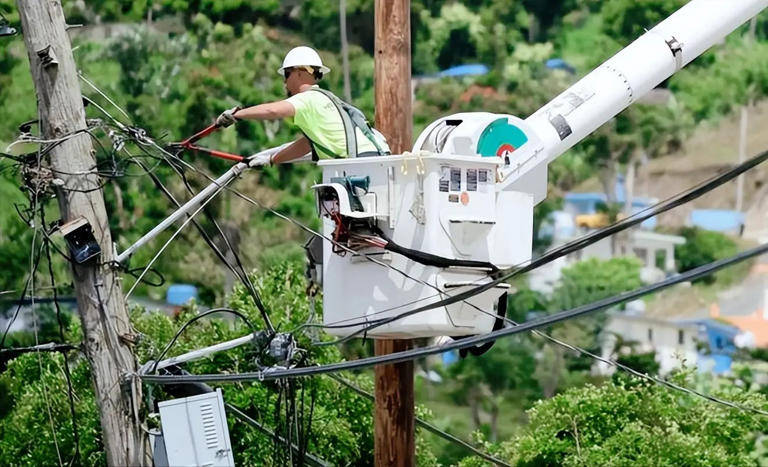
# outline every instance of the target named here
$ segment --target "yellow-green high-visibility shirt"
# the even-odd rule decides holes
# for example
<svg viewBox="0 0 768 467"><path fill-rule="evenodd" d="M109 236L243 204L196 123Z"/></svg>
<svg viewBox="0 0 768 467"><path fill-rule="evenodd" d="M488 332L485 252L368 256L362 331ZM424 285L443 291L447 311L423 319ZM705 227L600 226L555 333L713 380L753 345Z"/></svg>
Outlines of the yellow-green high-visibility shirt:
<svg viewBox="0 0 768 467"><path fill-rule="evenodd" d="M335 158L345 158L349 156L346 144L346 135L343 122L339 112L331 100L320 92L315 92L308 89L285 100L293 105L295 112L293 119L294 124L304 133L313 145L317 156L322 159ZM358 154L377 150L374 144L363 134L359 128L355 128ZM384 151L390 150L385 142L380 139L376 140ZM319 87L316 84L313 88Z"/></svg>

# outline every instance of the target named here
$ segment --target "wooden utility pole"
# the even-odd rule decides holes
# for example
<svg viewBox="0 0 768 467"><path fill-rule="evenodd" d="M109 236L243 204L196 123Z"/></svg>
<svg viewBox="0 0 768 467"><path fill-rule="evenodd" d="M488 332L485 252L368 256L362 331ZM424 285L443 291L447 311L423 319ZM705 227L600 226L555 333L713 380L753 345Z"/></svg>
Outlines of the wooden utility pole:
<svg viewBox="0 0 768 467"><path fill-rule="evenodd" d="M410 29L410 0L375 0L375 127L386 136L392 152L398 154L411 149L412 143L411 62ZM405 362L392 365L380 365L375 368L375 412L374 416L375 466L413 466L415 457L414 422L413 362ZM412 344L410 340L375 340L375 351L378 356L408 349Z"/></svg>
<svg viewBox="0 0 768 467"><path fill-rule="evenodd" d="M61 143L54 146L48 156L54 176L64 182L57 194L62 221L67 222L83 217L90 223L95 237L101 248L101 256L82 265L72 264L73 279L84 337L84 346L91 369L97 404L100 411L103 442L108 465L140 465L145 462L143 451L143 437L139 422L140 383L127 375L135 374L136 366L131 346L132 332L117 273L107 265L114 259L113 248L99 177L92 172L96 162L89 133L72 134L87 128L80 87L61 5L58 0L17 0L22 27L38 101L41 133L44 139L64 139Z"/></svg>

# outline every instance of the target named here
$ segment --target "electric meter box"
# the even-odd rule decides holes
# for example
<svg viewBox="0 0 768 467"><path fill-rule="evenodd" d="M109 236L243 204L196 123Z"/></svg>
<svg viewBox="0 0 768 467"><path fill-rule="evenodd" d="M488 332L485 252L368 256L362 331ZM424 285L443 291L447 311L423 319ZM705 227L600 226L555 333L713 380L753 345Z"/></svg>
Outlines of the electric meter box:
<svg viewBox="0 0 768 467"><path fill-rule="evenodd" d="M351 232L364 231L372 224L399 246L447 259L487 263L488 267L439 267L425 265L383 248L365 247L352 251L324 242L322 269L324 306L324 323L331 334L346 335L382 318L389 318L490 282L492 270L511 267L530 260L532 247L533 211L537 190L521 191L499 183L505 169L524 153L529 138L505 117L492 114L480 114L472 120L473 114L460 114L455 118L447 117L448 127L435 137L442 146L425 144L432 136L420 137L414 152L400 155L328 160L318 162L323 171L323 183L315 186L324 237L338 240ZM508 284L500 284L464 301L414 314L367 332L369 338L402 338L440 336L464 336L490 332L499 319L497 313L499 299L506 299ZM434 135L439 122L424 131ZM486 132L485 139L480 137L490 124L497 127ZM489 155L478 154L478 146ZM489 133L495 140L488 144Z"/></svg>
<svg viewBox="0 0 768 467"><path fill-rule="evenodd" d="M169 466L190 466L235 467L221 391L218 389L214 392L161 402L158 403L161 419L163 437Z"/></svg>

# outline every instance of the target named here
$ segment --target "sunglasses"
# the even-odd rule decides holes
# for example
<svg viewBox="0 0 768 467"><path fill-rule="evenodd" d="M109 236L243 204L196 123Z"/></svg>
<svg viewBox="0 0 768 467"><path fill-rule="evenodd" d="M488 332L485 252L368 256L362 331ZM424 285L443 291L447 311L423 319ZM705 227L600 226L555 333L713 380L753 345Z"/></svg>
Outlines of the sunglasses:
<svg viewBox="0 0 768 467"><path fill-rule="evenodd" d="M315 73L314 72L313 68L300 66L298 67L287 68L283 70L284 81L287 81L291 73L296 70L304 70L311 74Z"/></svg>

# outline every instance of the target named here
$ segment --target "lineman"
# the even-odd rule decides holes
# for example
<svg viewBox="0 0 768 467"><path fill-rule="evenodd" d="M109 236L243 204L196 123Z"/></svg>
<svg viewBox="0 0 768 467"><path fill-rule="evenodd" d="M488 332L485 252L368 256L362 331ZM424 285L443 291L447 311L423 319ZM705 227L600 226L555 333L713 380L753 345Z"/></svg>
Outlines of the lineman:
<svg viewBox="0 0 768 467"><path fill-rule="evenodd" d="M311 152L313 160L330 158L363 157L389 154L389 149L383 136L368 125L362 112L341 100L330 92L319 88L316 83L331 70L324 66L318 53L310 47L300 46L288 52L278 73L283 76L287 99L245 108L235 107L224 112L215 120L218 126L227 127L239 120L271 120L290 118L303 133L302 137L289 144L250 156L250 167L291 162Z"/></svg>

